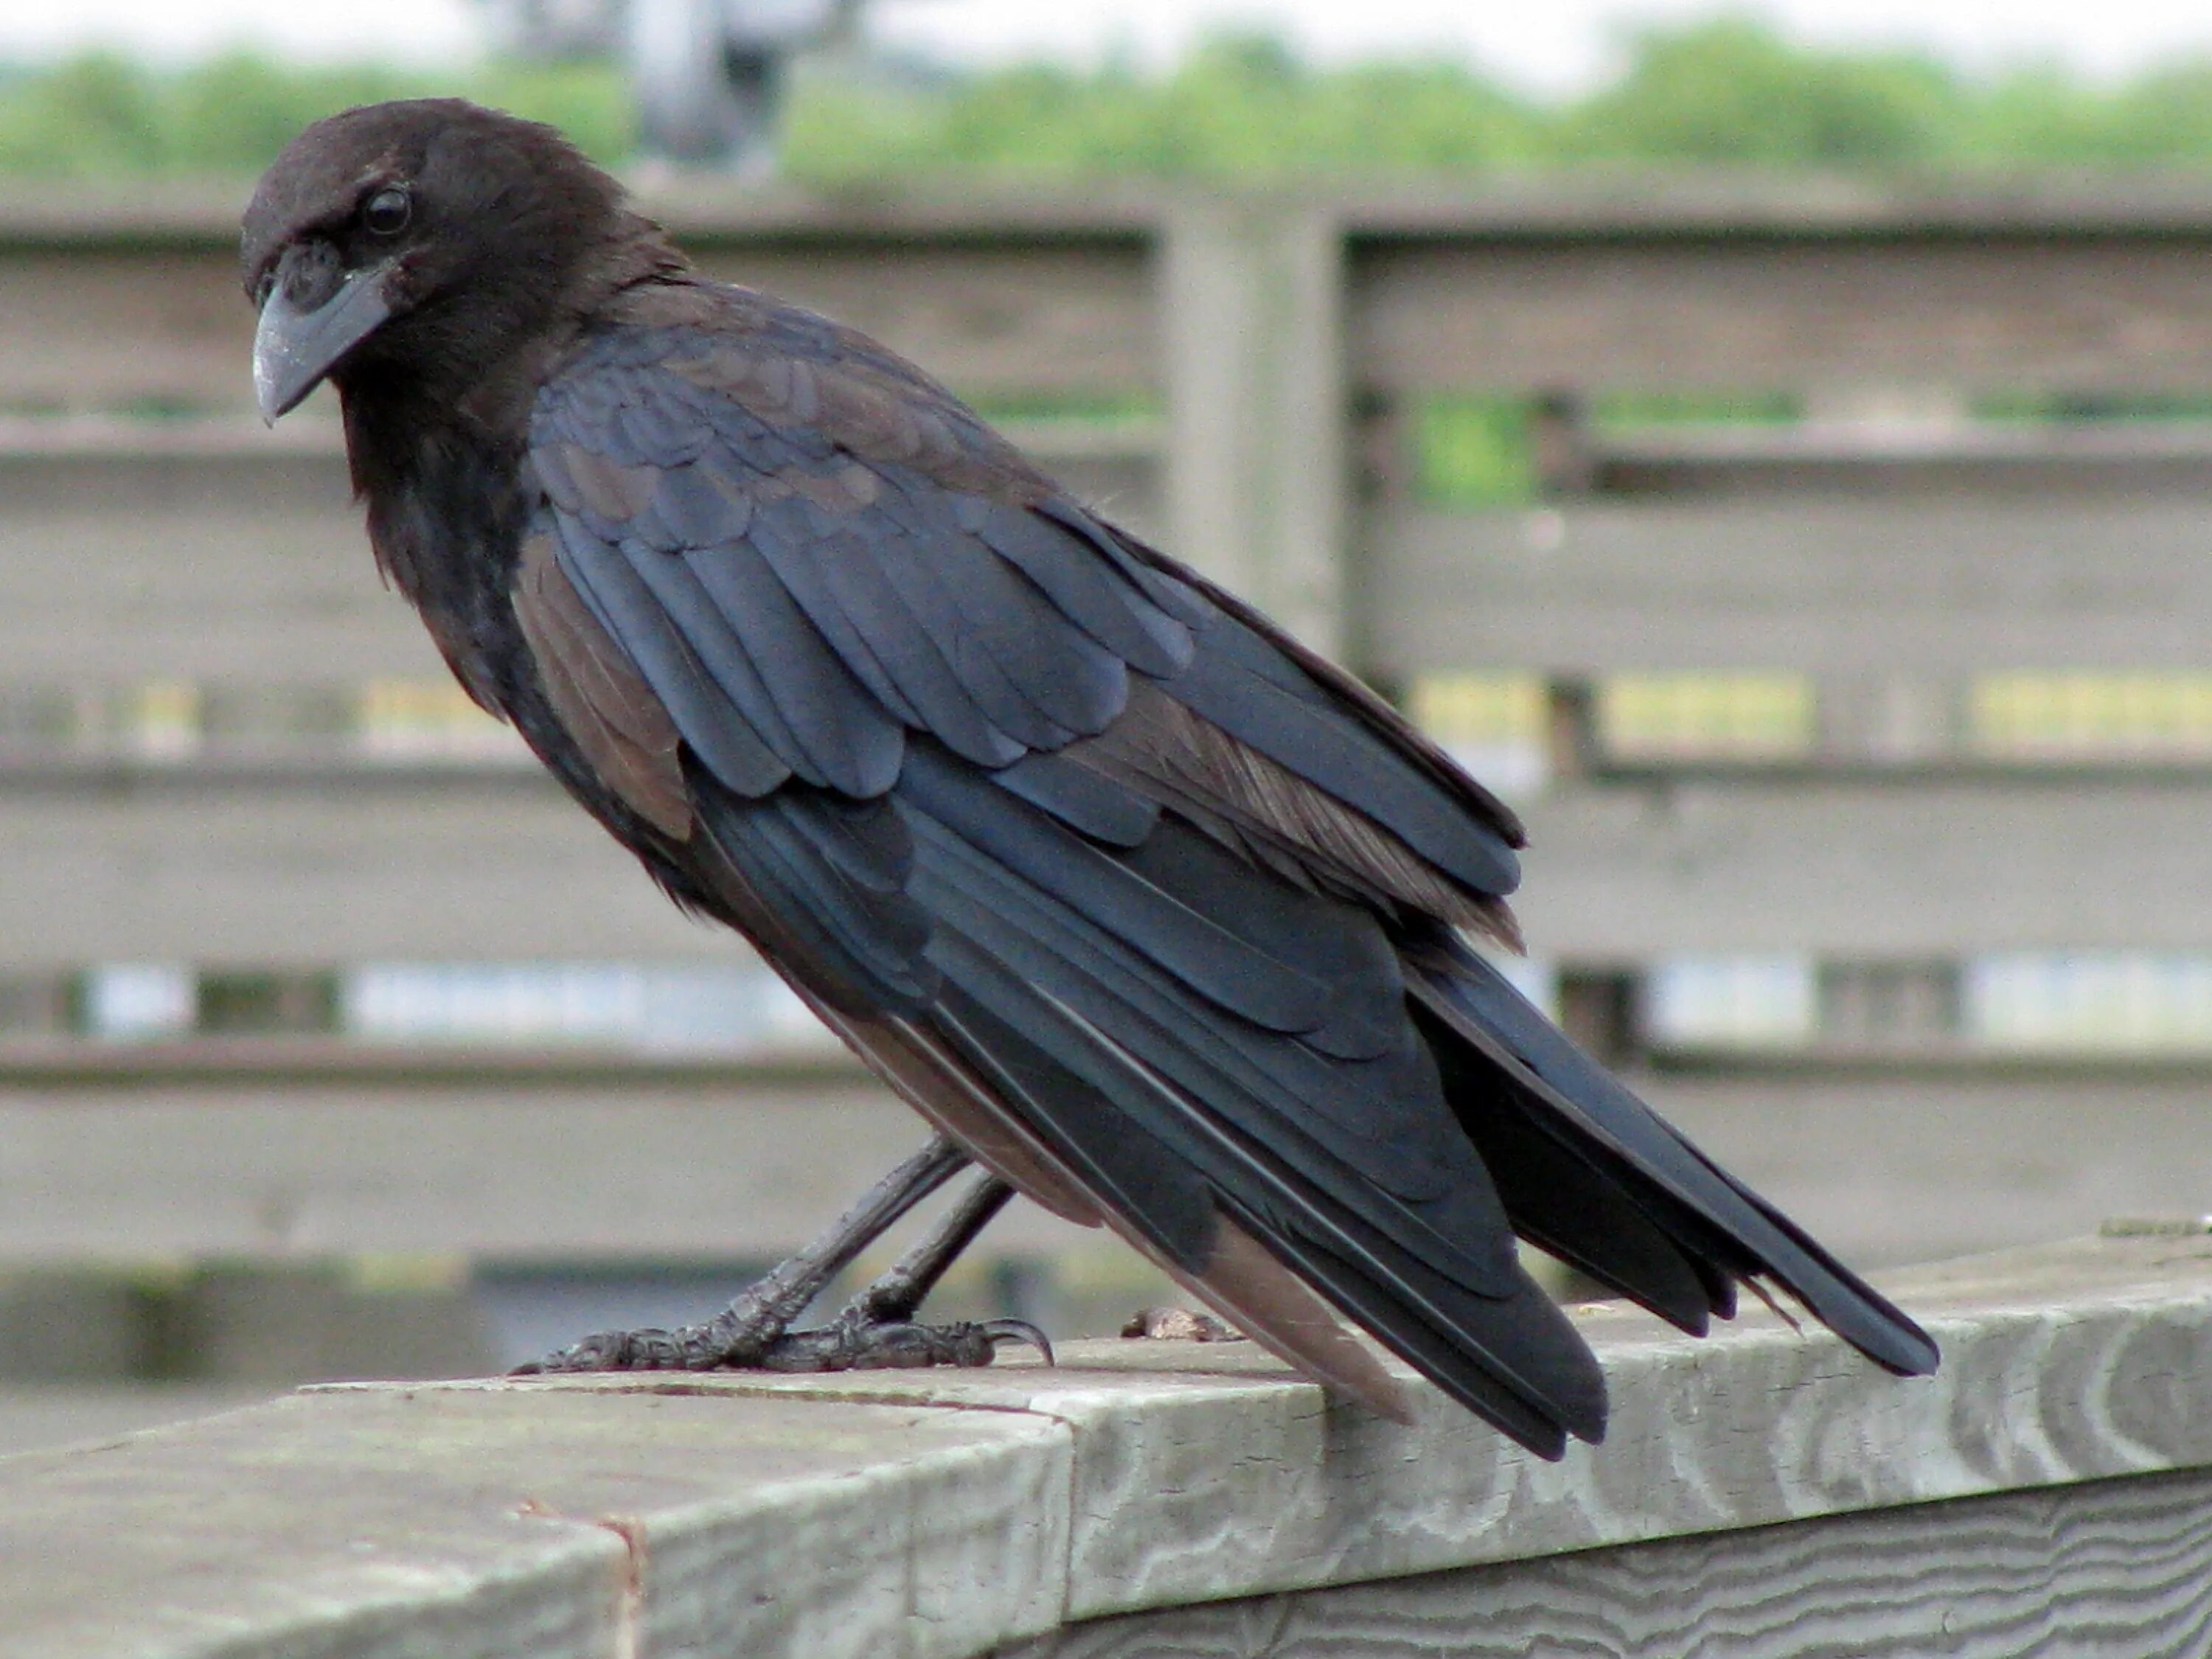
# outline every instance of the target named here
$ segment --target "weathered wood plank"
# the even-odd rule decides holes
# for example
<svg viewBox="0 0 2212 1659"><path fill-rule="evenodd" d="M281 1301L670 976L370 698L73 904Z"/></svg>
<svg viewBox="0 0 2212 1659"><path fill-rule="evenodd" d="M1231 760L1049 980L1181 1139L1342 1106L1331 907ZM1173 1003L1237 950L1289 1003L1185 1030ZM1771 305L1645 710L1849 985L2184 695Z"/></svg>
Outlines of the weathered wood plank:
<svg viewBox="0 0 2212 1659"><path fill-rule="evenodd" d="M1322 210L1294 215L1216 200L1189 207L1170 217L1160 261L1160 326L1169 377L1168 510L1173 547L1200 572L1249 599L1317 648L1333 653L1343 649L1348 409L1342 362L1340 234Z"/></svg>
<svg viewBox="0 0 2212 1659"><path fill-rule="evenodd" d="M1643 239L1449 237L1353 243L1350 351L1357 383L1400 392L1481 386L1528 389L1748 389L1878 381L2000 388L2034 386L2086 390L2188 389L2212 380L2212 286L2193 237L2045 238L1992 233L1968 237L1936 234L1821 237L1738 234Z"/></svg>
<svg viewBox="0 0 2212 1659"><path fill-rule="evenodd" d="M338 455L293 453L273 445L268 453L240 452L223 458L47 456L0 459L7 511L0 515L0 651L14 685L65 685L174 678L250 684L303 681L331 685L375 676L442 677L446 672L417 621L379 581Z"/></svg>
<svg viewBox="0 0 2212 1659"><path fill-rule="evenodd" d="M1492 665L1575 674L1634 669L1736 671L1769 666L1826 674L1965 673L1984 669L2197 667L2205 659L2204 616L2212 615L2212 510L2187 500L1963 499L1862 501L1820 498L1717 503L1588 503L1489 514L1393 510L1365 531L1375 570L1366 624L1377 667L1395 677Z"/></svg>
<svg viewBox="0 0 2212 1659"><path fill-rule="evenodd" d="M2195 1215L2212 1208L2203 1171L2207 1101L2200 1065L2184 1060L2162 1075L2097 1073L2087 1061L2073 1071L1990 1068L1980 1075L1900 1071L1884 1075L1829 1076L1765 1069L1751 1055L1735 1071L1642 1073L1632 1085L1693 1141L1856 1267L1929 1261L2088 1232L2109 1217L2143 1214Z"/></svg>
<svg viewBox="0 0 2212 1659"><path fill-rule="evenodd" d="M1959 416L1931 419L1813 419L1784 426L1655 427L1631 433L1583 433L1589 489L1595 492L1676 497L1843 496L1868 497L2080 494L2094 502L2148 494L2205 491L2212 483L2212 428L2201 422L1975 422Z"/></svg>
<svg viewBox="0 0 2212 1659"><path fill-rule="evenodd" d="M1881 1282L1944 1343L1945 1369L1935 1378L1899 1382L1819 1332L1794 1333L1758 1311L1700 1346L1638 1313L1593 1307L1576 1316L1605 1365L1615 1409L1605 1445L1573 1448L1559 1465L1531 1460L1418 1384L1419 1421L1411 1432L1325 1401L1316 1387L1283 1382L1280 1364L1242 1345L1070 1344L1056 1370L1010 1364L990 1371L745 1380L736 1387L883 1403L933 1402L1048 1413L1075 1432L1074 1533L1066 1603L1069 1620L1503 1560L2212 1463L2212 1370L2197 1363L2212 1331L2212 1237L2076 1243L1891 1275Z"/></svg>
<svg viewBox="0 0 2212 1659"><path fill-rule="evenodd" d="M1157 388L1165 367L1154 343L1153 301L1145 245L1133 238L1117 244L1064 246L1051 243L975 247L918 242L822 244L800 252L752 246L702 248L702 264L712 275L771 291L865 330L968 395L1059 393L1093 398Z"/></svg>
<svg viewBox="0 0 2212 1659"><path fill-rule="evenodd" d="M269 1387L234 1383L39 1382L0 1382L0 1458L96 1439L106 1440L262 1403L278 1391Z"/></svg>
<svg viewBox="0 0 2212 1659"><path fill-rule="evenodd" d="M156 778L91 793L65 789L0 793L0 842L9 848L9 879L0 885L0 965L26 972L105 960L316 966L360 960L744 960L746 949L729 933L684 918L570 801L532 770L506 780L477 772L441 781L428 775L357 789L244 791L166 786Z"/></svg>
<svg viewBox="0 0 2212 1659"><path fill-rule="evenodd" d="M1877 779L1629 782L1563 789L1527 805L1533 841L1516 907L1539 954L1577 963L1632 967L1672 954L1801 950L1831 958L1958 960L1980 951L2014 949L2203 949L2212 937L2212 868L2198 852L2212 783L2195 775L2164 781L2112 776L2093 793L2016 778L1886 786ZM227 789L222 775L137 769L87 790L64 783L0 793L0 835L9 848L11 879L0 889L0 968L32 972L112 959L320 968L350 960L730 960L739 947L724 933L684 919L565 798L531 771L311 777L297 787Z"/></svg>
<svg viewBox="0 0 2212 1659"><path fill-rule="evenodd" d="M1584 185L1460 194L1358 192L1328 205L1356 224L1354 359L1377 386L1764 385L1873 377L2087 387L2201 385L2212 358L2212 311L2197 269L2209 214L2200 190L2074 192L1656 187ZM654 200L684 240L751 279L842 308L957 384L1036 391L1157 384L1141 279L1145 246L1166 204L1146 191L1071 203L1022 194L819 199L688 189ZM0 352L9 397L82 407L148 396L240 408L248 311L238 296L231 250L236 195L234 186L152 201L129 191L70 202L31 187L0 204ZM896 285L872 274L889 258L900 264Z"/></svg>
<svg viewBox="0 0 2212 1659"><path fill-rule="evenodd" d="M502 1264L780 1258L807 1241L928 1133L922 1120L872 1082L854 1074L807 1082L687 1080L646 1073L593 1083L450 1082L409 1086L210 1079L194 1085L0 1091L0 1263L300 1259L393 1253L447 1255ZM1102 1248L1103 1237L1023 1203L993 1225L992 1254Z"/></svg>
<svg viewBox="0 0 2212 1659"><path fill-rule="evenodd" d="M2036 236L2063 240L2119 235L2186 237L2212 224L2212 190L2187 173L2033 173L1984 181L1629 170L1601 174L1504 175L1482 179L1364 179L1309 196L1328 203L1363 236L1422 241L1451 234L1481 239L1705 241L1720 234L1827 238ZM1080 191L1007 181L980 187L975 179L902 179L896 189L809 191L787 183L661 175L635 180L645 208L680 235L699 241L896 240L1100 242L1141 234L1176 198L1139 179L1086 181ZM49 179L19 177L0 181L0 244L71 249L232 247L251 178Z"/></svg>
<svg viewBox="0 0 2212 1659"><path fill-rule="evenodd" d="M1877 238L1943 234L1962 237L2038 235L2059 240L2132 234L2189 236L2212 221L2212 196L2201 179L2179 173L2035 172L1996 179L1912 179L1860 175L1741 174L1730 170L1632 169L1587 173L1500 174L1482 179L1363 181L1341 200L1347 222L1358 233L1410 240L1445 236L1547 240L1575 239L1609 246L1623 240L1705 242L1717 236Z"/></svg>
<svg viewBox="0 0 2212 1659"><path fill-rule="evenodd" d="M106 1079L16 1078L0 1089L0 1263L289 1258L430 1252L501 1262L775 1257L800 1244L922 1136L921 1121L856 1072L826 1065L815 1075L609 1060L563 1073L558 1056L537 1052L527 1066L422 1055L415 1068L233 1069L128 1076L123 1054ZM1748 1074L1658 1073L1634 1085L1700 1146L1857 1267L1905 1263L2083 1233L2116 1214L2191 1214L2212 1206L2203 1183L2203 1085L2191 1066L2133 1079L2090 1072L1839 1077L1765 1073L1750 1060ZM1120 1248L1021 1203L993 1224L988 1250L1046 1255Z"/></svg>
<svg viewBox="0 0 2212 1659"><path fill-rule="evenodd" d="M2094 1242L1954 1265L1889 1285L1948 1345L1944 1374L1910 1383L1881 1376L1822 1333L1792 1334L1762 1313L1700 1346L1618 1311L1583 1316L1620 1402L1609 1443L1538 1465L1417 1384L1420 1420L1410 1431L1337 1407L1243 1345L1076 1344L1057 1368L782 1378L698 1376L342 1387L109 1446L0 1462L0 1582L15 1650L40 1656L245 1652L462 1655L645 1652L973 1655L1085 1618L1383 1579L1430 1572L1712 1534L1705 1601L1674 1584L1676 1604L1710 1613L1713 1638L1731 1630L1729 1547L1765 1547L1744 1528L1882 1510L1829 1565L1841 1577L1876 1572L1896 1527L1958 1525L1929 1501L2066 1487L2120 1528L2076 1552L2065 1497L2041 1559L2057 1577L2129 1537L2145 1547L2127 1578L2140 1589L2182 1545L2140 1482L2100 1491L2112 1478L2212 1465L2212 1369L2194 1362L2212 1329L2212 1238ZM2033 1519L1991 1527L1996 1591L2033 1547ZM1939 1562L1966 1540L1929 1533L1922 1553Z"/></svg>
<svg viewBox="0 0 2212 1659"><path fill-rule="evenodd" d="M560 1659L673 1652L961 1659L1012 1633L1048 1629L1057 1620L1069 1522L1067 1431L1039 1417L804 1401L606 1395L586 1390L393 1391L305 1395L86 1453L33 1453L0 1463L0 1600L9 1608L9 1651L27 1659L252 1654Z"/></svg>
<svg viewBox="0 0 2212 1659"><path fill-rule="evenodd" d="M2000 949L2199 949L2212 943L2212 866L2200 846L2212 799L2197 781L2112 778L2093 792L2030 781L1918 781L1909 787L1801 777L1765 782L1677 781L1564 788L1528 804L1525 886L1513 901L1535 952L1562 960L1628 966L1668 954L1802 950L1836 958L1951 960Z"/></svg>
<svg viewBox="0 0 2212 1659"><path fill-rule="evenodd" d="M1918 1506L1351 1586L1107 1619L999 1650L999 1659L1519 1659L1542 1652L1634 1659L1796 1659L1810 1653L1848 1654L1865 1659L2012 1659L2026 1651L2198 1656L2212 1650L2212 1477L2196 1470Z"/></svg>

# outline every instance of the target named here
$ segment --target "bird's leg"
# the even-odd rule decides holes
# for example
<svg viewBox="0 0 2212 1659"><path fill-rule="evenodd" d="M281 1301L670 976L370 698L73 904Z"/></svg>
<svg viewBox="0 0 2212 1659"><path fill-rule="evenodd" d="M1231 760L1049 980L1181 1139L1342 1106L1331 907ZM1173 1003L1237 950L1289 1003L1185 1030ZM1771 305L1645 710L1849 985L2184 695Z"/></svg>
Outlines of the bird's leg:
<svg viewBox="0 0 2212 1659"><path fill-rule="evenodd" d="M967 1164L966 1154L940 1134L884 1177L820 1237L748 1287L710 1322L667 1330L653 1328L599 1333L517 1369L516 1375L581 1371L743 1368L754 1366L794 1317L870 1243Z"/></svg>
<svg viewBox="0 0 2212 1659"><path fill-rule="evenodd" d="M939 1224L855 1297L842 1315L879 1323L908 1322L954 1262L1013 1196L1013 1188L996 1176L981 1176Z"/></svg>
<svg viewBox="0 0 2212 1659"><path fill-rule="evenodd" d="M989 1364L1000 1342L1019 1342L1037 1347L1048 1364L1054 1360L1048 1340L1035 1326L1013 1319L938 1325L914 1324L913 1315L945 1272L1013 1194L1013 1188L994 1176L981 1176L935 1228L854 1298L829 1325L782 1334L760 1362L763 1370L813 1371L936 1364L978 1365Z"/></svg>
<svg viewBox="0 0 2212 1659"><path fill-rule="evenodd" d="M895 1312L856 1317L850 1308L830 1329L847 1333L840 1343L824 1343L822 1332L785 1334L789 1322L872 1243L969 1162L958 1147L941 1134L884 1177L818 1238L748 1287L711 1321L671 1330L653 1328L599 1333L516 1369L514 1375L629 1370L745 1369L832 1370L863 1365L988 1363L1000 1340L1042 1341L1031 1328L1012 1322L936 1328L913 1326ZM911 1310L1010 1194L999 1182L986 1181L941 1225L855 1301L856 1310L884 1286L913 1284L912 1294L901 1304L896 1288L885 1291L884 1308ZM981 1205L987 1188L1001 1188Z"/></svg>

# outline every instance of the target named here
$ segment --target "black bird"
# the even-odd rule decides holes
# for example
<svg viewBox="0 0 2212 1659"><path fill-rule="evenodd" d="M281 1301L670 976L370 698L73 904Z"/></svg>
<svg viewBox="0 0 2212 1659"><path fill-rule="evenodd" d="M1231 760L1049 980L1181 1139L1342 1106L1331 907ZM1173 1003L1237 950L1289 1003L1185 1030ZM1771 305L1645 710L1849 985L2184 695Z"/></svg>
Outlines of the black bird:
<svg viewBox="0 0 2212 1659"><path fill-rule="evenodd" d="M356 108L304 131L264 177L244 219L243 279L261 313L253 366L262 411L273 421L327 378L341 394L352 476L380 567L416 607L468 693L505 721L680 906L735 927L883 1079L957 1144L915 1159L837 1236L839 1261L967 1158L1064 1217L1112 1227L1207 1304L1310 1375L1401 1417L1402 1392L1337 1318L1346 1316L1504 1433L1547 1457L1604 1431L1606 1390L1590 1351L1516 1259L1516 1232L1691 1333L1733 1311L1736 1283L1773 1280L1881 1365L1911 1375L1937 1364L1925 1334L1778 1212L1706 1158L1537 1014L1468 942L1518 943L1508 907L1523 835L1511 813L1371 692L1240 602L1074 501L935 381L874 341L816 314L701 276L608 178L550 129L454 100ZM548 1369L770 1363L817 1254L703 1328L592 1338ZM992 1181L917 1272L861 1311L895 1318L1005 1193ZM1005 1328L908 1347L890 1352L986 1358Z"/></svg>

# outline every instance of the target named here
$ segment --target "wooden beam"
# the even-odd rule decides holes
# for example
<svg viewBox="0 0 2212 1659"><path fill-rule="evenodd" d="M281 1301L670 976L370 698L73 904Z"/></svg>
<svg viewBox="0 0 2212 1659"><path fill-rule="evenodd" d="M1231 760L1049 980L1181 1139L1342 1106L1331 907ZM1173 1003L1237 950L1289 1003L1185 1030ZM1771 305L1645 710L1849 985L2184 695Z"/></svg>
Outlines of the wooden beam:
<svg viewBox="0 0 2212 1659"><path fill-rule="evenodd" d="M771 289L866 328L969 394L1109 394L1145 390L1156 384L1146 262L1139 240L1102 246L1006 244L993 247L925 241L892 249L866 240L827 243L804 252L757 247L714 247L705 262L714 274ZM240 292L234 251L228 246L110 249L9 245L0 225L0 408L95 410L149 403L205 412L245 413L252 407L249 363L254 312Z"/></svg>
<svg viewBox="0 0 2212 1659"><path fill-rule="evenodd" d="M186 1066L125 1048L76 1071L9 1064L0 1086L0 1264L318 1259L392 1253L447 1255L490 1263L776 1258L800 1244L922 1135L920 1119L833 1054L808 1068L550 1054L325 1055L319 1066L251 1063L233 1045L230 1061ZM2185 1063L2154 1071L2072 1066L1892 1067L1878 1073L1778 1065L1755 1054L1633 1076L1632 1085L1705 1151L1857 1267L1905 1263L2088 1232L2110 1216L2203 1211L2200 1068ZM1115 1252L1117 1243L1018 1204L991 1230L992 1252Z"/></svg>
<svg viewBox="0 0 2212 1659"><path fill-rule="evenodd" d="M1132 239L1109 246L1007 245L978 247L916 242L885 247L851 242L824 244L799 252L755 246L713 248L702 259L710 275L770 291L869 332L968 396L1052 393L1093 399L1152 390L1160 384L1145 246Z"/></svg>
<svg viewBox="0 0 2212 1659"><path fill-rule="evenodd" d="M849 1071L808 1082L672 1077L637 1067L593 1083L503 1080L495 1069L477 1079L399 1088L378 1081L213 1079L148 1089L0 1090L0 1130L10 1152L0 1173L0 1263L63 1267L173 1261L294 1261L379 1255L436 1255L493 1265L776 1261L811 1239L886 1170L927 1139L927 1125L877 1085ZM1034 1206L1018 1205L991 1229L990 1253L1111 1248L1104 1236L1062 1223Z"/></svg>
<svg viewBox="0 0 2212 1659"><path fill-rule="evenodd" d="M1831 959L1953 961L1987 951L2111 948L2198 951L2212 945L2212 868L2198 854L2212 787L2201 774L2162 780L2109 774L2092 793L2034 779L1921 777L1904 784L1865 774L1833 781L1807 774L1736 781L1692 777L1580 786L1526 804L1533 842L1516 906L1539 953L1588 968L1632 968L1669 954L1798 950ZM600 832L532 770L327 774L244 789L222 772L139 769L87 782L0 792L0 836L9 848L11 880L0 889L0 969L32 973L111 959L318 969L352 960L727 960L738 947L727 934L684 921Z"/></svg>
<svg viewBox="0 0 2212 1659"><path fill-rule="evenodd" d="M1326 215L1310 210L1268 210L1211 201L1182 210L1171 218L1160 263L1160 343L1170 405L1164 492L1172 549L1180 557L1258 606L1317 649L1334 653L1344 645L1347 411L1341 357L1340 234Z"/></svg>
<svg viewBox="0 0 2212 1659"><path fill-rule="evenodd" d="M2095 1242L1956 1264L1886 1284L1946 1345L1938 1377L1900 1382L1819 1331L1794 1332L1758 1310L1702 1345L1614 1310L1577 1316L1606 1368L1616 1405L1607 1444L1538 1463L1417 1382L1411 1429L1335 1405L1249 1345L1072 1344L1057 1368L774 1378L703 1376L337 1387L115 1444L28 1455L0 1464L0 1588L19 1640L55 1651L162 1656L204 1650L210 1628L270 1650L411 1650L565 1656L685 1649L959 1659L1093 1619L1710 1535L1714 1565L1753 1551L1749 1592L1791 1595L1790 1631L1840 1629L1856 1650L1924 1650L1955 1595L1978 1641L1998 1607L2012 1628L2046 1629L2054 1583L2087 1609L2127 1601L2129 1629L2195 1632L2166 1609L2212 1566L2179 1502L2148 1498L2140 1475L2175 1477L2162 1497L2197 1504L2212 1444L2212 1376L2189 1360L2212 1331L2212 1246L2203 1237ZM1711 1580L1669 1577L1662 1591L1687 1647L1737 1635L1739 1600ZM1928 1504L2034 1492L2069 1495L1999 1522ZM1869 1596L1917 1524L1916 1594ZM1786 1544L1745 1529L1850 1519L1858 1528ZM1990 1545L1962 1559L1961 1516Z"/></svg>
<svg viewBox="0 0 2212 1659"><path fill-rule="evenodd" d="M2212 1477L2193 1471L1768 1527L1742 1533L1650 1543L1364 1584L1136 1613L1090 1622L999 1651L1000 1659L1326 1659L1352 1652L1378 1659L1520 1659L1531 1653L1680 1654L1705 1641L1736 1659L1796 1659L1808 1652L1850 1653L1858 1659L2014 1659L2028 1640L2071 1652L2185 1652L2212 1619L2212 1547L2202 1523Z"/></svg>
<svg viewBox="0 0 2212 1659"><path fill-rule="evenodd" d="M0 966L23 973L111 960L317 968L349 961L744 960L750 952L732 933L684 919L629 860L558 790L532 771L507 780L468 774L442 782L427 775L389 787L245 792L146 783L95 793L38 790L0 792L0 843L8 846L9 879L0 886Z"/></svg>
<svg viewBox="0 0 2212 1659"><path fill-rule="evenodd" d="M1305 193L1331 206L1361 238L1426 241L1454 237L1494 240L1705 241L1717 235L1796 237L1818 241L1923 236L2033 236L2063 241L2127 236L2191 237L2212 226L2212 193L2202 178L2184 173L2042 173L1973 181L1628 169L1466 179L1364 179ZM644 209L690 242L805 245L817 241L1114 242L1144 234L1176 194L1141 179L1088 180L1080 187L945 178L901 179L895 187L811 189L789 183L658 175L631 179ZM186 247L231 250L253 179L240 177L0 179L0 244L80 250Z"/></svg>
<svg viewBox="0 0 2212 1659"><path fill-rule="evenodd" d="M2212 288L2197 239L2161 235L2055 239L2027 234L1825 237L1753 233L1644 238L1374 240L1352 252L1350 348L1356 384L1397 394L1467 388L1790 390L1820 382L1936 383L1963 388L2053 387L2088 391L2191 390L2212 380Z"/></svg>
<svg viewBox="0 0 2212 1659"><path fill-rule="evenodd" d="M1856 1268L1898 1266L2088 1233L2111 1217L2196 1214L2212 1208L2200 1176L2204 1104L2201 1066L2185 1060L2156 1073L2099 1071L2090 1063L2037 1069L1992 1061L1978 1070L1899 1067L1875 1075L1765 1064L1755 1054L1693 1070L1640 1073L1631 1085L1721 1165L1768 1199Z"/></svg>
<svg viewBox="0 0 2212 1659"><path fill-rule="evenodd" d="M2212 818L2212 787L2199 781L2112 780L2092 792L2033 781L1825 782L1802 777L1763 784L1687 781L1572 788L1525 804L1531 841L1515 907L1538 954L1578 963L1631 965L1669 954L1802 950L1821 957L1953 961L1987 951L2051 949L2200 950L2212 945L2212 862L2202 854L2203 826Z"/></svg>
<svg viewBox="0 0 2212 1659"><path fill-rule="evenodd" d="M2212 510L2191 500L1930 499L1843 501L1819 498L1675 505L1601 501L1479 514L1386 508L1365 532L1375 558L1374 664L1393 677L1494 666L1583 676L1631 669L1735 671L1768 668L1831 675L1962 674L1986 669L2198 668L2205 659L2200 617L2212 614Z"/></svg>

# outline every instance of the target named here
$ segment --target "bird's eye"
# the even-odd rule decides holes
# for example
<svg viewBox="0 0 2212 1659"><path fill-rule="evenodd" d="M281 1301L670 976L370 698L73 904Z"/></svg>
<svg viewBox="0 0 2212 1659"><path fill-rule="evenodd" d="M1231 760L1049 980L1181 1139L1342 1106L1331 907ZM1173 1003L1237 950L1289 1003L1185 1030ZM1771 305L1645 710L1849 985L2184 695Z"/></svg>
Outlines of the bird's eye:
<svg viewBox="0 0 2212 1659"><path fill-rule="evenodd" d="M380 190L368 199L361 211L362 222L373 234L382 236L396 235L407 226L411 217L411 198L404 189L393 187Z"/></svg>

